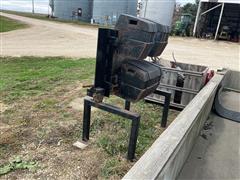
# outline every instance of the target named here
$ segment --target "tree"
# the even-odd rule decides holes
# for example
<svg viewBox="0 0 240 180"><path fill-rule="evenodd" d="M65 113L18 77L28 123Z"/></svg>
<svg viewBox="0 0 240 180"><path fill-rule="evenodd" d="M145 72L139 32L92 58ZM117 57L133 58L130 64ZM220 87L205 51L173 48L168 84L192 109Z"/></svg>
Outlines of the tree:
<svg viewBox="0 0 240 180"><path fill-rule="evenodd" d="M192 15L194 17L195 17L197 12L199 1L200 0L195 0L195 3L188 3L183 6L181 10L182 10L182 13L188 13Z"/></svg>
<svg viewBox="0 0 240 180"><path fill-rule="evenodd" d="M188 13L194 16L196 15L197 9L197 5L196 4L188 3L182 7L182 12L184 13Z"/></svg>

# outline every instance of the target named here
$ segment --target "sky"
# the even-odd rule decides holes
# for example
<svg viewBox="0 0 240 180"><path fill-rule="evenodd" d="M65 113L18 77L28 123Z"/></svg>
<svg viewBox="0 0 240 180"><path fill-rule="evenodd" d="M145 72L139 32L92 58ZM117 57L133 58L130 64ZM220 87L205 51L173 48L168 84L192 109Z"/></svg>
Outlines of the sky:
<svg viewBox="0 0 240 180"><path fill-rule="evenodd" d="M0 9L11 10L17 11L30 12L32 11L32 0L0 0ZM35 2L35 12L40 13L48 14L49 9L48 4L49 0L34 0ZM183 4L185 3L192 2L192 3L196 0L178 0L176 1Z"/></svg>

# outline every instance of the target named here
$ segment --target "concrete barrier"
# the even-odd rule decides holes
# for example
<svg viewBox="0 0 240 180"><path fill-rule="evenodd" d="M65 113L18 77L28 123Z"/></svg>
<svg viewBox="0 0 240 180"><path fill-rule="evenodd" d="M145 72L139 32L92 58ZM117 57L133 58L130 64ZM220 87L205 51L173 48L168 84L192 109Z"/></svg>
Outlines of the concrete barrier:
<svg viewBox="0 0 240 180"><path fill-rule="evenodd" d="M187 106L153 144L149 149L137 162L123 178L124 179L158 179L171 180L176 179L193 147L195 141L199 134L212 108L213 103L216 92L219 85L222 80L223 76L221 75L215 75L212 79Z"/></svg>
<svg viewBox="0 0 240 180"><path fill-rule="evenodd" d="M240 95L240 72L229 70L226 73L225 71L225 75L222 81L221 86L215 99L214 105L215 107L216 113L220 116L233 121L240 122L240 101L239 103Z"/></svg>

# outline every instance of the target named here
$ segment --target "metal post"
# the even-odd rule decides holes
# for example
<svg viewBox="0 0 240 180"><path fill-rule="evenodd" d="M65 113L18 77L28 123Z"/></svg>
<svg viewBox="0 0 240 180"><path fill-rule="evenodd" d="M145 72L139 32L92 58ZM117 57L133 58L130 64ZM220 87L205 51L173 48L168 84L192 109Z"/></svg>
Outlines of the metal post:
<svg viewBox="0 0 240 180"><path fill-rule="evenodd" d="M130 110L131 102L127 100L125 102L125 110L129 110L128 111Z"/></svg>
<svg viewBox="0 0 240 180"><path fill-rule="evenodd" d="M164 107L162 117L161 123L161 127L165 127L164 128L167 126L167 122L169 109L171 98L171 93L166 93L165 96Z"/></svg>
<svg viewBox="0 0 240 180"><path fill-rule="evenodd" d="M90 126L91 110L91 104L90 106L87 100L84 100L84 108L83 123L83 130L82 139L83 141L87 141L89 140Z"/></svg>
<svg viewBox="0 0 240 180"><path fill-rule="evenodd" d="M48 5L48 19L50 16L50 9Z"/></svg>
<svg viewBox="0 0 240 180"><path fill-rule="evenodd" d="M217 5L212 8L211 8L206 11L202 13L201 12L201 16L208 13L209 12L223 5L221 4L219 4Z"/></svg>
<svg viewBox="0 0 240 180"><path fill-rule="evenodd" d="M154 90L156 91L153 93L161 96L164 96L165 98L164 102L164 106L161 122L161 127L166 127L167 125L168 114L170 105L171 97L171 93L167 91Z"/></svg>
<svg viewBox="0 0 240 180"><path fill-rule="evenodd" d="M198 23L201 10L202 3L200 0L199 3L196 17L193 31L193 36L196 36L196 32Z"/></svg>
<svg viewBox="0 0 240 180"><path fill-rule="evenodd" d="M222 4L221 13L220 14L218 23L216 31L214 40L216 40L218 35L219 28L221 23L223 13L225 4L223 2Z"/></svg>
<svg viewBox="0 0 240 180"><path fill-rule="evenodd" d="M34 0L32 0L32 12L34 15L35 11L34 8L35 10L34 5Z"/></svg>
<svg viewBox="0 0 240 180"><path fill-rule="evenodd" d="M54 0L49 0L49 3L48 8L50 5L51 9L51 17L53 17L54 7Z"/></svg>
<svg viewBox="0 0 240 180"><path fill-rule="evenodd" d="M133 160L135 157L135 153L137 141L138 133L139 125L140 121L140 117L137 118L133 120L132 119L131 132L129 142L128 150L128 154L127 159L129 160Z"/></svg>

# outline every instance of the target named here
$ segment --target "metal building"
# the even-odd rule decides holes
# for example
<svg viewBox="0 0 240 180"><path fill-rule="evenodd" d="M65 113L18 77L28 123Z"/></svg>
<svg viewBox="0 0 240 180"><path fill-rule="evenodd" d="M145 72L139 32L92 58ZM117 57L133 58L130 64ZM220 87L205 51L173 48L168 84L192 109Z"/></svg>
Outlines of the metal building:
<svg viewBox="0 0 240 180"><path fill-rule="evenodd" d="M175 5L176 1L174 0L143 0L142 3L142 5L140 9L140 17L146 18L157 22L164 25L171 26L174 12Z"/></svg>
<svg viewBox="0 0 240 180"><path fill-rule="evenodd" d="M240 37L240 0L201 0L199 3L197 14L194 27L193 34L194 36L201 37L217 39L231 40L232 41L239 42Z"/></svg>
<svg viewBox="0 0 240 180"><path fill-rule="evenodd" d="M119 0L117 1L113 0L55 0L54 3L54 16L61 19L75 20L79 20L101 24L114 24L117 20L120 14L128 14L136 16L137 12L137 0Z"/></svg>

